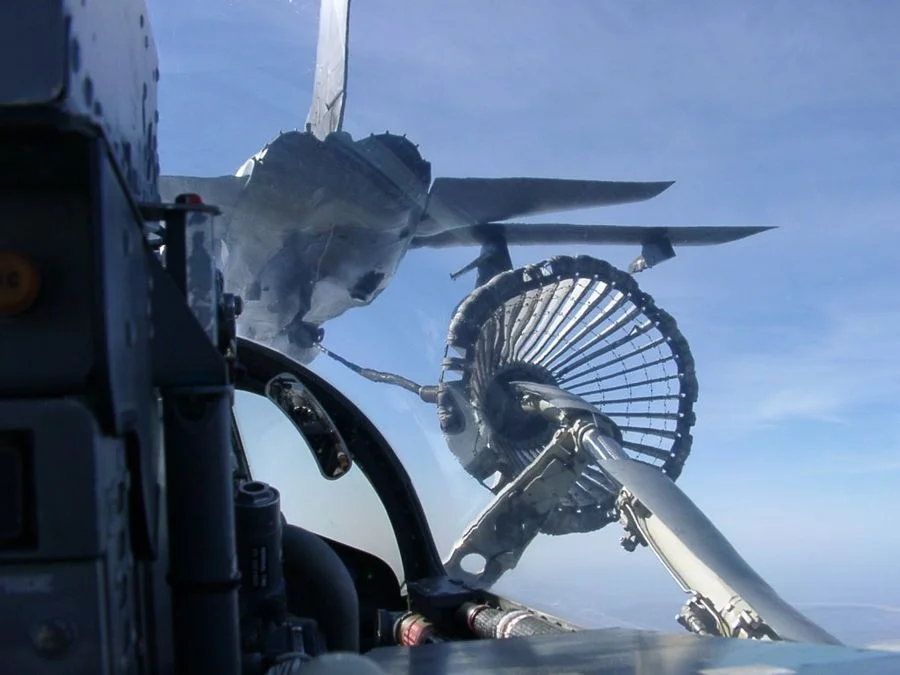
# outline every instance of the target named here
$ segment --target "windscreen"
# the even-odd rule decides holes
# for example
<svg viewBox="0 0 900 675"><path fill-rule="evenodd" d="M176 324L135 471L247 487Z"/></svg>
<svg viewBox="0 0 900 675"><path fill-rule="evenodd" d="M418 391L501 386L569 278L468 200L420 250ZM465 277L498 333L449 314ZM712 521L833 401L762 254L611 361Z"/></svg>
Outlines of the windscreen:
<svg viewBox="0 0 900 675"><path fill-rule="evenodd" d="M560 425L524 411L515 382L554 385L588 402L618 426L624 452L670 476L781 596L844 641L857 646L900 639L900 587L896 582L898 483L896 326L900 324L895 257L900 91L895 84L900 7L876 0L849 3L573 0L418 2L249 0L149 0L160 55L159 138L163 198L196 191L221 207L219 255L227 289L245 300L238 331L308 366L347 394L380 428L406 467L445 560L482 512L548 447ZM648 548L623 549L616 490L596 462L588 462L546 507L516 514L515 527L531 529L517 559L489 584L494 590L587 627L620 626L682 631L673 618L687 597ZM345 497L329 516L366 528L366 508Z"/></svg>

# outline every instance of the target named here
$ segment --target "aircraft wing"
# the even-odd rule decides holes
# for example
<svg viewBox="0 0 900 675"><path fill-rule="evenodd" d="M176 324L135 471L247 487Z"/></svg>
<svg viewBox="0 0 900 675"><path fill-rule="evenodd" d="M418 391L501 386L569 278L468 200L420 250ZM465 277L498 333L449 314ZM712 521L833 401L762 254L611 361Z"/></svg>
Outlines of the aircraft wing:
<svg viewBox="0 0 900 675"><path fill-rule="evenodd" d="M675 256L674 246L715 245L739 240L774 228L770 227L735 227L719 226L663 227L609 225L583 225L552 223L535 224L521 223L488 223L481 225L474 225L459 227L430 236L415 236L411 243L411 248L440 248L456 246L479 245L493 247L499 244L505 246L579 244L591 245L614 244L640 244L642 253L629 265L629 271L635 273L645 270Z"/></svg>
<svg viewBox="0 0 900 675"><path fill-rule="evenodd" d="M307 125L316 137L323 141L330 132L340 131L342 125L345 101L348 64L349 34L349 10L350 0L322 0L320 5L319 28L312 103L307 120Z"/></svg>
<svg viewBox="0 0 900 675"><path fill-rule="evenodd" d="M432 184L426 213L416 231L423 236L435 235L450 229L539 214L637 202L655 197L672 185L672 181L650 182L601 181L543 178L436 178Z"/></svg>
<svg viewBox="0 0 900 675"><path fill-rule="evenodd" d="M223 208L233 207L237 202L243 188L248 181L248 177L239 177L231 175L214 177L172 176L160 176L158 185L161 201L166 202L173 202L178 194L191 193L200 195L206 203Z"/></svg>
<svg viewBox="0 0 900 675"><path fill-rule="evenodd" d="M430 236L415 236L411 248L441 248L459 246L477 245L503 238L510 245L586 244L591 245L611 244L615 245L628 244L644 245L662 240L667 241L672 245L693 246L721 244L739 240L774 228L762 226L720 226L658 227L615 225L581 225L554 223L531 224L527 223L489 223L485 224L461 227Z"/></svg>

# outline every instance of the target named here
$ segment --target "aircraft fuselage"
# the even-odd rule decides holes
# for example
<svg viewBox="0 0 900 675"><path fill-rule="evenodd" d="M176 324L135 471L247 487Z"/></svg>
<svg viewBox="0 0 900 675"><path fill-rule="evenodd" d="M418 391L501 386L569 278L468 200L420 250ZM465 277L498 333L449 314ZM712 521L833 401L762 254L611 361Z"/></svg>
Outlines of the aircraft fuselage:
<svg viewBox="0 0 900 675"><path fill-rule="evenodd" d="M387 286L409 246L426 205L431 167L422 159L414 145L402 137L385 134L353 141L346 133L334 133L321 142L310 132L290 132L282 134L246 163L240 171L251 175L236 204L226 213L223 257L226 286L245 299L245 313L241 323L247 338L278 342L296 358L312 359L309 331L353 308L370 304Z"/></svg>

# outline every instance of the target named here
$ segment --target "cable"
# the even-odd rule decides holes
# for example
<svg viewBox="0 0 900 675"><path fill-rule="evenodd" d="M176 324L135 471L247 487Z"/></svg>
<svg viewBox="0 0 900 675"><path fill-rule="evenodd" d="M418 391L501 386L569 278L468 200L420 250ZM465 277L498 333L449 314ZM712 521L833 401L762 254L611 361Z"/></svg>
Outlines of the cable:
<svg viewBox="0 0 900 675"><path fill-rule="evenodd" d="M361 376L373 382L393 385L400 387L417 395L424 401L428 403L435 403L437 399L438 385L425 386L399 375L362 367L336 354L322 345L317 343L317 348L326 355Z"/></svg>

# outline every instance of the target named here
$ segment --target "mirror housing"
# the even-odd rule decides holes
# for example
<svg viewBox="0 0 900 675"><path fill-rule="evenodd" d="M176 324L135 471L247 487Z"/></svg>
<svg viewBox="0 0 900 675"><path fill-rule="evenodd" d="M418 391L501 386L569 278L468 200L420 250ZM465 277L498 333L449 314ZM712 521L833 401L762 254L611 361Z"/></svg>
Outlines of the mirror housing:
<svg viewBox="0 0 900 675"><path fill-rule="evenodd" d="M322 476L329 480L335 480L346 474L352 466L352 458L346 443L332 420L313 394L294 374L286 372L275 376L265 384L265 396L279 408L305 440L311 449Z"/></svg>

